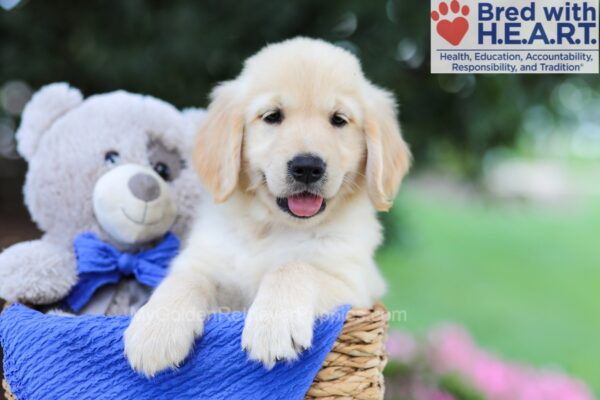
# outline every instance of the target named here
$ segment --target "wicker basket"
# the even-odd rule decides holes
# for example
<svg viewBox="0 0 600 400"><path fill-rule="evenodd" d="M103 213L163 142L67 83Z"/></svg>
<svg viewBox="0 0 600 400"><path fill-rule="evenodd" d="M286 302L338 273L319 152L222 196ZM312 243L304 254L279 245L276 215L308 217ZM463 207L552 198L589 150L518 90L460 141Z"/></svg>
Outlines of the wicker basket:
<svg viewBox="0 0 600 400"><path fill-rule="evenodd" d="M383 369L387 361L385 350L385 342L388 320L388 313L383 305L379 304L371 309L351 309L347 315L343 328L331 351L327 356L322 367L306 395L305 399L326 400L368 400L383 399L384 389Z"/></svg>
<svg viewBox="0 0 600 400"><path fill-rule="evenodd" d="M387 311L383 305L379 304L371 309L351 309L347 315L343 328L331 351L326 358L324 363L307 393L305 399L316 400L376 400L383 399L384 393L384 381L382 372L387 360L385 353L385 338L387 329L388 317ZM7 383L3 378L2 385L6 400L16 400Z"/></svg>

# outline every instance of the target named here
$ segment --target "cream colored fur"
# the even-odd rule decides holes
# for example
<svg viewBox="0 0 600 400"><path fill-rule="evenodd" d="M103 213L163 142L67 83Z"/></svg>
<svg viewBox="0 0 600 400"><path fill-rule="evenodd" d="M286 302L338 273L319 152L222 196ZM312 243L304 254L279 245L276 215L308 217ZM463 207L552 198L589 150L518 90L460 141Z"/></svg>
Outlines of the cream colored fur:
<svg viewBox="0 0 600 400"><path fill-rule="evenodd" d="M170 274L134 318L125 335L125 353L133 368L149 376L182 363L203 329L203 321L208 313L221 309L248 310L241 345L252 359L271 367L277 360L291 360L311 344L314 319L343 304L364 307L372 305L384 294L385 284L373 260L374 252L381 241L381 228L375 210L388 210L409 165L410 153L400 134L393 95L371 84L364 76L357 59L347 51L322 41L299 38L268 46L247 61L240 76L217 87L198 138L194 156L197 169L216 202L202 204L188 244L173 263ZM287 164L296 154L317 154L327 162L326 180L321 189L327 204L324 211L308 219L295 218L279 208L275 199L291 195ZM275 109L280 109L285 117L280 124L268 124L262 119ZM336 112L349 122L343 127L333 126L330 119Z"/></svg>

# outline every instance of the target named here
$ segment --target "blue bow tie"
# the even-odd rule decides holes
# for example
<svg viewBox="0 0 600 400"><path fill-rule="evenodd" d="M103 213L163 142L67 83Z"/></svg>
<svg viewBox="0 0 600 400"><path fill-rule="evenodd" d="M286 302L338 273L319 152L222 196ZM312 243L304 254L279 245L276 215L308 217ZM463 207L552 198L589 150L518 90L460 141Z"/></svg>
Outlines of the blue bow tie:
<svg viewBox="0 0 600 400"><path fill-rule="evenodd" d="M135 253L123 253L111 245L100 240L94 233L86 232L77 236L73 243L77 260L78 282L73 288L66 299L66 303L73 311L78 312L87 304L96 290L105 285L119 282L122 277L132 276L140 283L150 287L156 287L165 276L169 263L178 252L180 243L177 237L171 233L167 233L164 239L155 247L146 251Z"/></svg>

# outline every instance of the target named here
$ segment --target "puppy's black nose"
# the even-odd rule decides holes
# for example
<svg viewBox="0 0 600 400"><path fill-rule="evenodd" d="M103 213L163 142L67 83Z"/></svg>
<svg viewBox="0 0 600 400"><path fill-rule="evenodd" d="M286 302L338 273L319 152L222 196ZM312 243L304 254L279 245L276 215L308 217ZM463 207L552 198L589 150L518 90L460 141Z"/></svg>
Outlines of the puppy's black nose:
<svg viewBox="0 0 600 400"><path fill-rule="evenodd" d="M326 164L321 158L313 155L303 154L295 157L290 161L288 163L289 172L293 179L299 182L305 183L307 184L316 182L322 178L326 169Z"/></svg>

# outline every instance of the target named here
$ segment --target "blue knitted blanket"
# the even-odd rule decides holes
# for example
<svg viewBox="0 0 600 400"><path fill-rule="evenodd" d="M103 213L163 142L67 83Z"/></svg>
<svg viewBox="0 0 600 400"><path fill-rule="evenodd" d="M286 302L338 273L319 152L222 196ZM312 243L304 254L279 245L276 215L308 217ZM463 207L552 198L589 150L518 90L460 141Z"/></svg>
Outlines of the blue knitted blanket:
<svg viewBox="0 0 600 400"><path fill-rule="evenodd" d="M312 347L306 351L294 363L278 363L270 372L257 362L248 360L240 344L245 315L241 313L213 316L206 321L204 334L197 342L193 353L178 370L164 371L150 380L132 371L123 354L123 333L130 321L130 317L79 316L75 317L43 314L20 305L13 305L0 314L0 341L4 350L4 368L6 379L18 400L129 399L302 399L307 391L341 330L348 307L342 307L316 323Z"/></svg>

